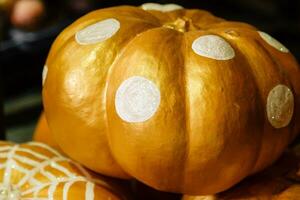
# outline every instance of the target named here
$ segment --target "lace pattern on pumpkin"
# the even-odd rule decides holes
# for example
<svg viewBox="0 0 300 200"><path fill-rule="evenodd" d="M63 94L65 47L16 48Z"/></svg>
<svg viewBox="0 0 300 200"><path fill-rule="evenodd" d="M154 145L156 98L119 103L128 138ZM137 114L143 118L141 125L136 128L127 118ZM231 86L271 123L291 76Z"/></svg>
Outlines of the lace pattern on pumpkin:
<svg viewBox="0 0 300 200"><path fill-rule="evenodd" d="M92 182L92 178L88 172L78 164L66 158L56 151L44 144L35 142L20 145L3 142L0 145L0 175L2 175L2 182L0 185L0 199L15 200L23 199L30 200L50 200L54 198L58 185L63 188L62 190L63 200L68 199L68 194L71 186L77 182L83 182L86 186L84 195L86 200L90 200L94 199L94 183ZM69 164L72 168L72 172L68 168Z"/></svg>

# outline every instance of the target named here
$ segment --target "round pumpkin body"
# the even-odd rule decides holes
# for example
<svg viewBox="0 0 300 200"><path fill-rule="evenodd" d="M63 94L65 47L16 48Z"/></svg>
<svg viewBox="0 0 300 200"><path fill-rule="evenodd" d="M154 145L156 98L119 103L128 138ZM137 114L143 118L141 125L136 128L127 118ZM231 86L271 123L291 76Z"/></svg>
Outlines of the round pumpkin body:
<svg viewBox="0 0 300 200"><path fill-rule="evenodd" d="M42 143L32 142L18 145L7 142L0 142L0 199L10 200L21 199L42 199L63 200L67 199L78 200L102 200L104 199L123 200L127 199L121 189L112 180L99 176L93 175L78 164L63 156L55 150Z"/></svg>
<svg viewBox="0 0 300 200"><path fill-rule="evenodd" d="M189 194L210 194L222 191L237 183L245 177L266 167L279 157L283 150L299 132L300 108L300 71L297 63L286 47L270 36L247 24L227 21L216 17L205 11L184 9L180 6L172 5L145 4L141 8L126 6L97 10L79 19L60 34L52 46L44 70L44 82L43 97L45 110L49 125L60 148L68 155L91 169L107 175L125 178L131 176L159 190Z"/></svg>
<svg viewBox="0 0 300 200"><path fill-rule="evenodd" d="M44 143L56 149L58 149L59 148L56 142L54 141L53 134L51 134L47 121L45 115L44 111L40 116L35 129L33 137L33 140L39 142Z"/></svg>

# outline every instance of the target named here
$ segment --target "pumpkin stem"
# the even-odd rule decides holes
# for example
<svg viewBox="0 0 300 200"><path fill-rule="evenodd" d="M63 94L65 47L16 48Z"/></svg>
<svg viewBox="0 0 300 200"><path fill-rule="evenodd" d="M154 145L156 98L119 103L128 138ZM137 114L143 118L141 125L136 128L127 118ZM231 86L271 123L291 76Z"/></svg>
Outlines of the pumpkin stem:
<svg viewBox="0 0 300 200"><path fill-rule="evenodd" d="M178 18L174 21L169 23L167 23L162 26L168 28L173 29L180 32L186 32L192 30L196 29L195 28L192 23L190 19L184 18Z"/></svg>

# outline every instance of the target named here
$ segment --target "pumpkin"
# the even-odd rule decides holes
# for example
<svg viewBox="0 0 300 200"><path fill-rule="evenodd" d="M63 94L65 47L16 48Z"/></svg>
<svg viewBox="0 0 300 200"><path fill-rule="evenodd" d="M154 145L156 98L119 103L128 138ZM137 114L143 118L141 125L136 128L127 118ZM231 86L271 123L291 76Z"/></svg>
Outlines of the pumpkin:
<svg viewBox="0 0 300 200"><path fill-rule="evenodd" d="M104 177L93 175L78 164L63 156L57 151L42 143L32 142L18 145L9 142L1 141L0 146L0 199L11 200L25 199L32 200L44 199L61 200L71 199L74 200L91 200L95 199L102 200L104 199L123 200L127 199L116 184Z"/></svg>
<svg viewBox="0 0 300 200"><path fill-rule="evenodd" d="M80 18L62 32L52 46L44 68L43 102L48 122L57 143L67 155L91 169L106 175L123 178L134 177L142 182L159 190L189 194L211 194L225 190L249 175L261 170L273 163L298 133L300 129L300 71L296 60L286 47L269 35L245 23L227 21L216 17L206 11L195 9L185 9L177 5L145 4L141 7L121 6L97 10Z"/></svg>
<svg viewBox="0 0 300 200"><path fill-rule="evenodd" d="M182 198L182 200L300 200L300 157L299 150L297 150L298 154L297 156L295 149L294 151L286 152L282 157L277 163L261 173L258 174L243 181L239 184L233 188L217 195L205 196L189 196L187 195Z"/></svg>
<svg viewBox="0 0 300 200"><path fill-rule="evenodd" d="M52 147L57 149L59 148L57 144L54 140L53 136L50 131L44 112L43 111L39 118L38 122L33 135L33 140L39 142L44 143Z"/></svg>
<svg viewBox="0 0 300 200"><path fill-rule="evenodd" d="M41 23L44 18L46 13L46 9L43 0L16 0L14 3L11 13L10 19L13 26L18 27L18 28L31 29L37 28Z"/></svg>

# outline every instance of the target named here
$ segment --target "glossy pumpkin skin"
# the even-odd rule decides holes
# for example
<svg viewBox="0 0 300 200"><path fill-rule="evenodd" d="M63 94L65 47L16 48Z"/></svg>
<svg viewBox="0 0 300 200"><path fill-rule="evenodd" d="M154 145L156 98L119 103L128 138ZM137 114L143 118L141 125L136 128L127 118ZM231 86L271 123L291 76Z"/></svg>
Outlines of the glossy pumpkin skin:
<svg viewBox="0 0 300 200"><path fill-rule="evenodd" d="M300 170L299 166L300 162L300 152L298 149L298 156L295 151L286 153L276 162L277 163L261 173L258 174L243 181L231 189L217 195L205 196L183 196L182 200L296 200L300 199L300 186L299 182L300 178Z"/></svg>
<svg viewBox="0 0 300 200"><path fill-rule="evenodd" d="M46 78L43 91L44 105L50 128L53 132L55 139L64 152L87 167L98 172L112 176L127 178L129 175L159 190L192 194L212 194L227 189L247 176L256 172L273 163L300 130L300 71L295 59L287 49L270 38L263 38L262 33L247 23L229 22L201 10L176 9L170 12L146 11L136 7L123 6L97 10L77 20L58 36L51 49L46 63L48 73ZM105 39L95 42L98 38L95 36L91 38L86 37L95 29L92 26L99 22L107 23L109 21L111 26L108 34L103 36ZM272 101L287 102L277 116L272 116L272 112L277 112ZM132 115L124 105L130 105L130 109L137 107L137 115ZM135 84L135 87L129 89L130 94L133 94L133 98L126 96L126 88ZM145 98L150 101L149 105L141 103ZM142 97L138 95L151 93L153 96ZM122 98L131 102L126 102L122 107ZM138 90L136 95L130 92ZM284 94L279 97L276 94Z"/></svg>
<svg viewBox="0 0 300 200"><path fill-rule="evenodd" d="M37 123L37 125L34 132L33 139L35 141L39 142L44 143L56 149L58 149L59 148L57 144L54 140L53 135L50 130L46 119L45 114L46 113L42 112Z"/></svg>
<svg viewBox="0 0 300 200"><path fill-rule="evenodd" d="M120 200L125 200L127 199L120 186L116 185L113 181L101 176L94 175L78 164L63 156L58 152L45 144L36 142L31 142L18 145L8 142L0 141L0 149L1 153L0 164L0 199L44 199L63 200L67 199L78 200L101 200L105 199Z"/></svg>

